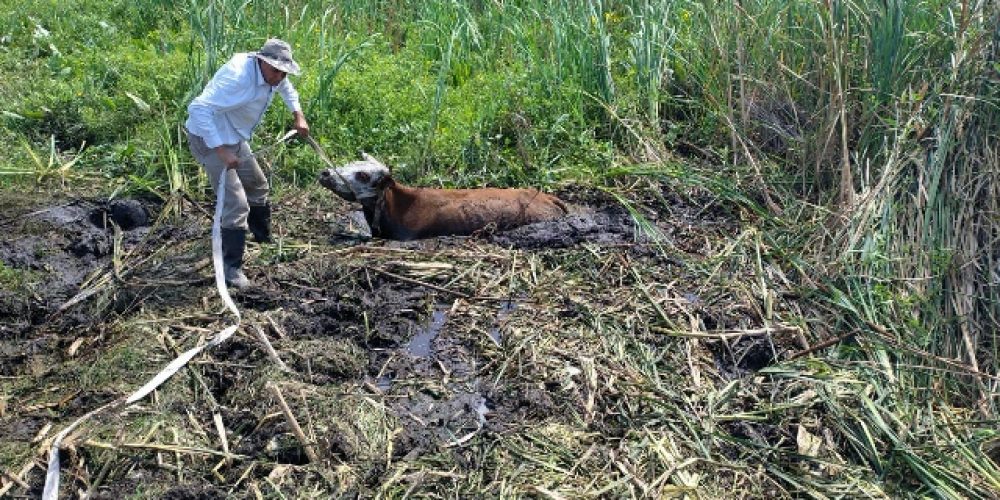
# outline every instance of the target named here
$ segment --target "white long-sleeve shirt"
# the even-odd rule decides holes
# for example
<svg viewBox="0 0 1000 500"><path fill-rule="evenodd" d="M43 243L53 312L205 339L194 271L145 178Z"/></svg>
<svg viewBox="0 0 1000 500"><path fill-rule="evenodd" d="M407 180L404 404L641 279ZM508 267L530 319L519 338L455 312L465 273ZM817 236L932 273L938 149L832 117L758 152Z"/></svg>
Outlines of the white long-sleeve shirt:
<svg viewBox="0 0 1000 500"><path fill-rule="evenodd" d="M276 90L281 95L287 107L292 111L301 111L298 93L286 76L277 86L272 87L264 79L256 59L247 53L237 53L218 70L199 96L188 105L189 116L184 125L188 132L201 137L209 148L214 148L224 144L235 144L251 138L253 130L260 122Z"/></svg>

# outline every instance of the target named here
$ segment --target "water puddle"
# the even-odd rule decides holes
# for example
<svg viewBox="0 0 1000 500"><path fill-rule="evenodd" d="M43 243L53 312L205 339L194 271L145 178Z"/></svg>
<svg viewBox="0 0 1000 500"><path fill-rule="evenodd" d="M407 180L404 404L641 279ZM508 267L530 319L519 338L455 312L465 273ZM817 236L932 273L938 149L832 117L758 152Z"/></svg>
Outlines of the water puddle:
<svg viewBox="0 0 1000 500"><path fill-rule="evenodd" d="M434 308L429 323L415 334L406 347L407 352L416 357L426 357L430 355L432 351L432 343L443 327L447 319L447 315L451 306L446 304L437 304Z"/></svg>
<svg viewBox="0 0 1000 500"><path fill-rule="evenodd" d="M501 303L500 307L497 312L496 319L493 326L489 331L490 336L497 346L501 346L502 336L500 330L506 319L517 307L517 303L509 299L508 301Z"/></svg>
<svg viewBox="0 0 1000 500"><path fill-rule="evenodd" d="M474 409L477 415L477 420L480 427L486 423L486 415L491 412L488 407L486 398L481 395L477 394L479 402L475 409Z"/></svg>

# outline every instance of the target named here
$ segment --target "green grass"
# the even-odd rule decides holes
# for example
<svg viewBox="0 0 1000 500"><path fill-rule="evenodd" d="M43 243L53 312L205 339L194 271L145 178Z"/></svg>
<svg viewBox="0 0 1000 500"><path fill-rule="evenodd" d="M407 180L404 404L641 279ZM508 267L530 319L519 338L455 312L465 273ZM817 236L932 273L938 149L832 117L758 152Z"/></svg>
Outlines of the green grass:
<svg viewBox="0 0 1000 500"><path fill-rule="evenodd" d="M32 281L32 277L30 272L8 266L0 261L0 290L13 291L21 290L26 284Z"/></svg>

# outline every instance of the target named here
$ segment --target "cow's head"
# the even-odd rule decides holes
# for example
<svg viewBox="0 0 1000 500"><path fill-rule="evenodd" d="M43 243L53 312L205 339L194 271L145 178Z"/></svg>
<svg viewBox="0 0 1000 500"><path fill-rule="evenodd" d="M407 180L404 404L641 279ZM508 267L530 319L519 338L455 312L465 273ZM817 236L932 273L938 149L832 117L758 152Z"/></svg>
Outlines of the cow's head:
<svg viewBox="0 0 1000 500"><path fill-rule="evenodd" d="M392 179L389 167L369 155L362 153L364 160L352 162L335 169L329 168L320 172L318 180L320 184L347 201L361 201L377 197L382 190L391 185Z"/></svg>

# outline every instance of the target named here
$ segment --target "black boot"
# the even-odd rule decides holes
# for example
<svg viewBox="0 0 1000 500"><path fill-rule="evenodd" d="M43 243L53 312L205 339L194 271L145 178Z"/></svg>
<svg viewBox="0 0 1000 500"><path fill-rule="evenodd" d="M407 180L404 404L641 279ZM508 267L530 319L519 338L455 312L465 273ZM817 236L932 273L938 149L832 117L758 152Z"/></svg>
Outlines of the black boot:
<svg viewBox="0 0 1000 500"><path fill-rule="evenodd" d="M236 288L243 288L247 287L251 284L242 271L242 265L244 256L246 239L246 231L242 229L228 228L222 228L221 232L222 254L225 279L227 285Z"/></svg>
<svg viewBox="0 0 1000 500"><path fill-rule="evenodd" d="M249 231L253 234L254 240L260 243L271 243L271 207L269 203L264 205L256 206L250 205L249 212L247 220Z"/></svg>

